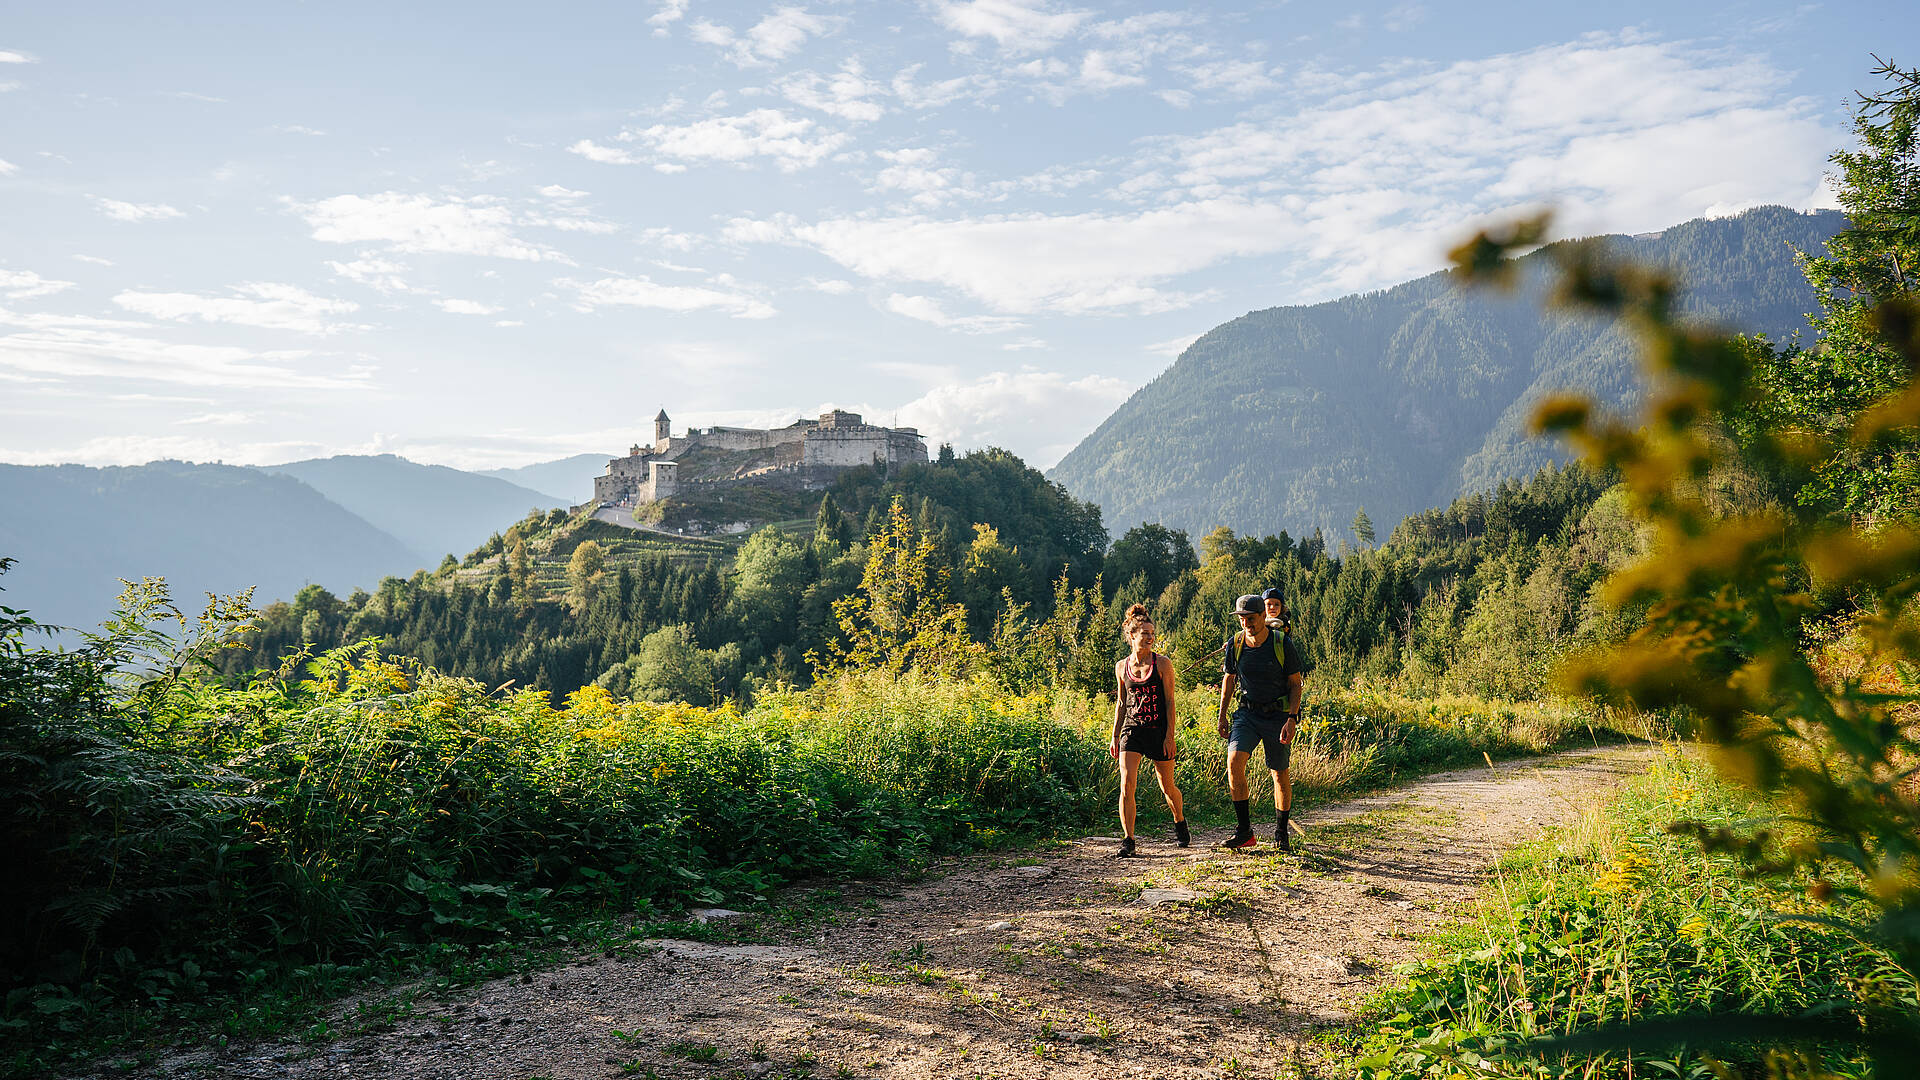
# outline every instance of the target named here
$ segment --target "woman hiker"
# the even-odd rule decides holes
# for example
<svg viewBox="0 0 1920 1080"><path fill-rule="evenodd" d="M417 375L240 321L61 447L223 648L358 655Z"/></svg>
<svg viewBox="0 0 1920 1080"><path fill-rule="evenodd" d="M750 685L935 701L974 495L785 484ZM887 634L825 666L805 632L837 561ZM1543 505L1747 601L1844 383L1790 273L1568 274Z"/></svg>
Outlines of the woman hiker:
<svg viewBox="0 0 1920 1080"><path fill-rule="evenodd" d="M1175 779L1175 735L1174 672L1170 659L1154 652L1155 627L1144 605L1136 603L1128 609L1121 629L1131 651L1116 664L1117 700L1110 754L1117 760L1120 774L1119 813L1124 834L1118 857L1132 857L1135 853L1136 792L1141 758L1152 759L1161 790L1175 821L1175 833L1179 847L1188 847L1191 838L1183 811L1183 800Z"/></svg>

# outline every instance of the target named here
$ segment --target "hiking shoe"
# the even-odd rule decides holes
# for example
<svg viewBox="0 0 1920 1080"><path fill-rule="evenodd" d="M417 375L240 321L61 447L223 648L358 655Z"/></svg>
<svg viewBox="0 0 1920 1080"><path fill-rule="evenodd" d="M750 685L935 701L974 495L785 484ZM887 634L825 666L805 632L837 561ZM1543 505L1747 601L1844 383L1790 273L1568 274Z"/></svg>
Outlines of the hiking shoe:
<svg viewBox="0 0 1920 1080"><path fill-rule="evenodd" d="M1115 857L1124 858L1134 857L1136 853L1136 841L1134 837L1129 836L1124 838L1119 849Z"/></svg>
<svg viewBox="0 0 1920 1080"><path fill-rule="evenodd" d="M1254 847L1257 843L1257 839L1251 831L1237 831L1233 837L1220 846L1229 849L1242 850Z"/></svg>
<svg viewBox="0 0 1920 1080"><path fill-rule="evenodd" d="M1174 823L1174 829L1178 848L1186 848L1190 846L1191 838L1188 823L1183 820Z"/></svg>
<svg viewBox="0 0 1920 1080"><path fill-rule="evenodd" d="M1274 843L1282 853L1291 853L1289 830L1282 828L1277 828L1274 837Z"/></svg>

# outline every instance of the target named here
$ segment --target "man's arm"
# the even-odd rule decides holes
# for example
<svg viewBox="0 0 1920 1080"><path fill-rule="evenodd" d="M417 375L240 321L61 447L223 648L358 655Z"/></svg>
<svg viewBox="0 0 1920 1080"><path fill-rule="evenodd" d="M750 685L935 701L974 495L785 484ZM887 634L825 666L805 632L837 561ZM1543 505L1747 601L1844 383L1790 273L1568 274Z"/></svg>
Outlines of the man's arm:
<svg viewBox="0 0 1920 1080"><path fill-rule="evenodd" d="M1223 677L1217 726L1220 737L1225 738L1230 734L1229 717L1229 705L1233 698L1234 691L1238 678L1232 674L1228 674Z"/></svg>
<svg viewBox="0 0 1920 1080"><path fill-rule="evenodd" d="M1285 722L1281 734L1281 743L1290 743L1298 727L1303 696L1303 676L1297 672L1288 676L1288 718Z"/></svg>

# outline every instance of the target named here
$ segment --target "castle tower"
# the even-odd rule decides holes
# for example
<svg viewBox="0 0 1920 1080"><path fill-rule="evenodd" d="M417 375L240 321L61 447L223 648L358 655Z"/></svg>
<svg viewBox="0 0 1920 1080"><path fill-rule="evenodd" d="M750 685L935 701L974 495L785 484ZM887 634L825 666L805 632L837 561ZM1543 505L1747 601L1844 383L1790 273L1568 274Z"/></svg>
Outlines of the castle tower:
<svg viewBox="0 0 1920 1080"><path fill-rule="evenodd" d="M670 439L670 420L663 407L654 418L654 430L653 445L657 448L665 448Z"/></svg>
<svg viewBox="0 0 1920 1080"><path fill-rule="evenodd" d="M674 494L677 489L677 463L655 459L650 462L649 484L651 499L656 501Z"/></svg>

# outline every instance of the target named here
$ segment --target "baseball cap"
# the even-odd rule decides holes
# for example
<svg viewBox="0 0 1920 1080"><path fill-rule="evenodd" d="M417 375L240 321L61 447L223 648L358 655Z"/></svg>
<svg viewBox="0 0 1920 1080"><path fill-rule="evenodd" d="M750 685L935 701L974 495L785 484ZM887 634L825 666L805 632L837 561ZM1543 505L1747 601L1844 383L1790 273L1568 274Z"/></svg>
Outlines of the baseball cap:
<svg viewBox="0 0 1920 1080"><path fill-rule="evenodd" d="M1284 600L1282 592L1279 588L1275 587L1266 589L1262 595L1262 600Z"/></svg>
<svg viewBox="0 0 1920 1080"><path fill-rule="evenodd" d="M1233 613L1237 615L1246 614L1264 614L1264 604L1260 596L1253 594L1247 594L1239 597L1236 603Z"/></svg>

